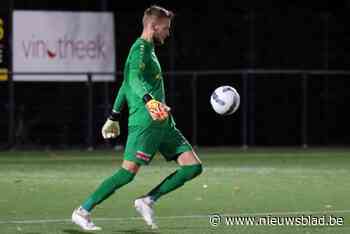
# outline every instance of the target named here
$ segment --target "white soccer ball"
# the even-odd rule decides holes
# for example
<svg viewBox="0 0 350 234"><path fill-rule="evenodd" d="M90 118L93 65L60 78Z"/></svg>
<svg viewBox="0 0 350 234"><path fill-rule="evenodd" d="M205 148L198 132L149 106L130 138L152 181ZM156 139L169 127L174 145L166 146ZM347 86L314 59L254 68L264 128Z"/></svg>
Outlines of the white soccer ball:
<svg viewBox="0 0 350 234"><path fill-rule="evenodd" d="M211 105L215 112L221 115L230 115L234 113L238 108L240 104L240 97L236 89L230 86L221 86L217 88L216 88L212 94L210 100Z"/></svg>

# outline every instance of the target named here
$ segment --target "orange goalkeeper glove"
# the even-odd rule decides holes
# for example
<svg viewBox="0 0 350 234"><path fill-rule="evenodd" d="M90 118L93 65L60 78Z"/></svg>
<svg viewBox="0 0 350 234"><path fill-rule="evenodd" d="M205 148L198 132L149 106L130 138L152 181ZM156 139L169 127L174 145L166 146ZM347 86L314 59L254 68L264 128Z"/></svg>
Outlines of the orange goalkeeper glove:
<svg viewBox="0 0 350 234"><path fill-rule="evenodd" d="M145 103L147 109L153 120L158 121L162 121L168 118L169 117L170 107L169 107L163 103L160 102L152 98L154 97L150 96L152 95L146 94L143 99Z"/></svg>

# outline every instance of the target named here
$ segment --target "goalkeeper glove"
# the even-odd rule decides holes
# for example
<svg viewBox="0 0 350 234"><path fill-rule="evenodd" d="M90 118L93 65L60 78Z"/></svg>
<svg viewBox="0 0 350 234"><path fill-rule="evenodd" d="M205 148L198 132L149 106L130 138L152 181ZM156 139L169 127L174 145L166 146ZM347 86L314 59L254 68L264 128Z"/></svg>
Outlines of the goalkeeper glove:
<svg viewBox="0 0 350 234"><path fill-rule="evenodd" d="M108 117L105 123L102 128L102 135L104 139L115 138L120 135L120 127L119 122L120 114L121 113L112 111L111 115Z"/></svg>
<svg viewBox="0 0 350 234"><path fill-rule="evenodd" d="M152 95L146 94L143 98L144 101L147 109L153 120L160 121L162 121L169 117L170 108L171 107L169 107L163 103L160 102L152 98L154 97L150 96Z"/></svg>

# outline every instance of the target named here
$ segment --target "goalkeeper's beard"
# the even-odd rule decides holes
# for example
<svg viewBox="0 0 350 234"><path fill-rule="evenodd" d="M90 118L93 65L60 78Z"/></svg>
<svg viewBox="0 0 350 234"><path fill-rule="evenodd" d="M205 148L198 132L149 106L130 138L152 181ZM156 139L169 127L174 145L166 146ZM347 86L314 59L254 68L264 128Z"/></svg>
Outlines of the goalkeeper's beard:
<svg viewBox="0 0 350 234"><path fill-rule="evenodd" d="M155 45L160 46L164 44L164 40L162 40L156 35L153 36L153 41Z"/></svg>

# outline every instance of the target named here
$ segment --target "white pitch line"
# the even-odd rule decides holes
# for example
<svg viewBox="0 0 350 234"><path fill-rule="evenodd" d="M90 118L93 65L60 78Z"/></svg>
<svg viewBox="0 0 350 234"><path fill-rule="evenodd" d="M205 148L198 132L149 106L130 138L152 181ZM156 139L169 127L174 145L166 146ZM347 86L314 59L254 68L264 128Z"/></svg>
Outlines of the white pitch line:
<svg viewBox="0 0 350 234"><path fill-rule="evenodd" d="M304 214L302 215L325 214L350 213L350 210L324 210L320 211L304 211L270 212L248 213L246 213L221 214L218 212L214 214L219 214L223 216L276 216L299 215ZM53 223L70 223L72 219L40 219L38 220L0 220L0 224L32 224ZM170 220L174 219L201 218L208 218L213 213L206 215L196 215L174 216L157 216L156 219ZM143 219L140 217L121 217L119 218L94 218L95 221L121 221L136 220Z"/></svg>

